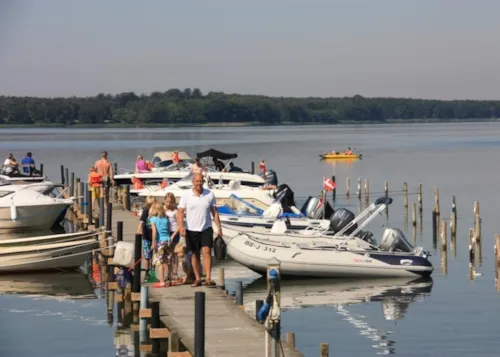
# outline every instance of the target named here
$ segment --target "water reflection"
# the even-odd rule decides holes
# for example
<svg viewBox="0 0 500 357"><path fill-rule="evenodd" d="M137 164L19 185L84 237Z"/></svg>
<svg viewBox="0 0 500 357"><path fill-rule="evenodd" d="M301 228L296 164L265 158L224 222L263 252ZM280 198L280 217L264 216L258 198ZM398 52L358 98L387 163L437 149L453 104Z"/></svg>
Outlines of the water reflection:
<svg viewBox="0 0 500 357"><path fill-rule="evenodd" d="M403 319L408 310L410 304L430 294L434 281L430 278L398 278L396 279L354 280L350 279L322 280L318 279L290 281L285 280L281 282L281 305L283 310L322 306L333 306L338 314L359 330L359 334L377 343L372 346L378 350L377 354L395 354L395 341L388 338L389 332L383 332L366 321L366 316L356 316L349 312L348 305L372 302L380 302L385 320L395 321ZM266 298L266 279L261 278L248 285L245 290L245 300L252 303L245 303L245 309L254 316L255 310L254 300Z"/></svg>

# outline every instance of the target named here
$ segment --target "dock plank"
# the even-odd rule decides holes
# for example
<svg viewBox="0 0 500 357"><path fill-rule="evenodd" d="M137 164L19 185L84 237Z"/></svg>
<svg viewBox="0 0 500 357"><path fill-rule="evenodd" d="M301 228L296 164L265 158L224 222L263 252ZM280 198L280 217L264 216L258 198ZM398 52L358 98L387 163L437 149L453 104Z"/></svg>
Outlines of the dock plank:
<svg viewBox="0 0 500 357"><path fill-rule="evenodd" d="M193 355L194 351L194 320L195 312L194 308L196 291L205 291L205 356L210 357L240 356L245 357L262 357L265 352L265 331L262 325L256 321L247 313L235 304L234 300L226 295L220 288L200 287L196 288L186 285L157 289L149 287L149 299L160 301L160 319L169 330L177 332L181 342ZM134 241L139 218L115 203L113 207L112 217L113 223L112 232L116 237L116 228L118 220L123 222L123 240L130 242ZM285 357L303 357L303 354L286 343L281 341Z"/></svg>

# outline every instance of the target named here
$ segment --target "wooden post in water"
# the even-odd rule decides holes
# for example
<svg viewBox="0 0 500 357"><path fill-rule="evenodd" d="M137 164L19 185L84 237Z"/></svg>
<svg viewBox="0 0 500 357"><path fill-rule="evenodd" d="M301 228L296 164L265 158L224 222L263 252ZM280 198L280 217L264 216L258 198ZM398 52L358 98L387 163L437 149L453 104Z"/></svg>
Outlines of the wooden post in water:
<svg viewBox="0 0 500 357"><path fill-rule="evenodd" d="M64 165L61 165L60 168L61 180L61 184L64 185L65 185L65 180L64 169Z"/></svg>
<svg viewBox="0 0 500 357"><path fill-rule="evenodd" d="M287 332L286 335L286 341L288 345L294 349L296 348L295 337L295 333L291 332Z"/></svg>
<svg viewBox="0 0 500 357"><path fill-rule="evenodd" d="M369 187L369 180L367 179L366 178L364 182L365 200L365 205L369 205L370 192Z"/></svg>
<svg viewBox="0 0 500 357"><path fill-rule="evenodd" d="M496 290L500 292L500 234L495 234L494 241L494 248L496 264L496 269L495 280Z"/></svg>
<svg viewBox="0 0 500 357"><path fill-rule="evenodd" d="M416 204L414 201L412 204L412 233L414 244L416 244L417 227L416 208Z"/></svg>
<svg viewBox="0 0 500 357"><path fill-rule="evenodd" d="M64 178L65 186L66 188L70 187L69 174L69 169L67 168L65 168L64 174Z"/></svg>
<svg viewBox="0 0 500 357"><path fill-rule="evenodd" d="M386 198L389 194L388 181L384 181L384 191Z"/></svg>
<svg viewBox="0 0 500 357"><path fill-rule="evenodd" d="M320 357L329 357L329 344L327 343L321 343L320 346Z"/></svg>
<svg viewBox="0 0 500 357"><path fill-rule="evenodd" d="M221 290L225 290L225 271L223 267L219 267L218 270L218 285Z"/></svg>
<svg viewBox="0 0 500 357"><path fill-rule="evenodd" d="M70 191L69 193L70 197L73 196L75 196L75 173L73 172L71 172L70 181Z"/></svg>
<svg viewBox="0 0 500 357"><path fill-rule="evenodd" d="M403 185L403 195L404 213L404 227L405 231L408 230L408 189L407 182L404 182Z"/></svg>
<svg viewBox="0 0 500 357"><path fill-rule="evenodd" d="M421 234L423 230L423 210L422 191L422 184L419 183L417 187L417 198L419 206L419 230Z"/></svg>
<svg viewBox="0 0 500 357"><path fill-rule="evenodd" d="M475 216L475 233L476 253L476 258L480 266L482 263L482 249L481 228L481 219L479 215L480 214L476 215Z"/></svg>
<svg viewBox="0 0 500 357"><path fill-rule="evenodd" d="M348 177L346 177L346 198L348 198L349 200L350 194L350 178Z"/></svg>
<svg viewBox="0 0 500 357"><path fill-rule="evenodd" d="M447 225L445 220L444 219L441 223L441 257L442 269L443 275L447 275Z"/></svg>
<svg viewBox="0 0 500 357"><path fill-rule="evenodd" d="M357 182L357 194L358 200L361 200L361 177L358 177Z"/></svg>
<svg viewBox="0 0 500 357"><path fill-rule="evenodd" d="M474 229L470 227L469 232L469 271L470 279L474 281L474 270L475 266L474 261L475 261L474 256L475 238Z"/></svg>

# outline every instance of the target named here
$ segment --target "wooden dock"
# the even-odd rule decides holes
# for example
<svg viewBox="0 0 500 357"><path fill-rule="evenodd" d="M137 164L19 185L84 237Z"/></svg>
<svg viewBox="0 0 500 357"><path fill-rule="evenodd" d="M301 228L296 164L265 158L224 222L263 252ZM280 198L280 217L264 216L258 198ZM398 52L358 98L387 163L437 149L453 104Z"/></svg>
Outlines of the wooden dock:
<svg viewBox="0 0 500 357"><path fill-rule="evenodd" d="M195 291L205 291L205 357L239 356L244 357L258 357L265 356L265 331L263 326L243 310L242 306L238 306L233 298L228 296L226 292L217 287L201 287L193 288L189 285L164 288L153 288L148 284L144 284L149 287L148 292L149 301L160 301L160 319L171 334L175 332L180 342L188 352L190 356L194 356L195 314ZM116 230L118 221L123 221L123 240L133 242L138 224L138 217L115 203L112 212L112 225L113 237L117 234ZM281 344L285 357L304 357L297 349L283 340ZM167 356L176 356L172 352Z"/></svg>

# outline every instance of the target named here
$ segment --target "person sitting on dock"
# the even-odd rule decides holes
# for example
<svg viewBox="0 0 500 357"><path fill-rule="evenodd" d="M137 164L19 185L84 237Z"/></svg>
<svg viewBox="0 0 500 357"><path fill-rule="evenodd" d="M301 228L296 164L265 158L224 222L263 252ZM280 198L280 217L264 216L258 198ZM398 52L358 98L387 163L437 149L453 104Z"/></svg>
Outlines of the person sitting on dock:
<svg viewBox="0 0 500 357"><path fill-rule="evenodd" d="M26 157L23 158L21 162L21 164L23 167L23 172L26 174L31 175L32 173L35 169L35 162L33 158L32 159L32 154L31 152L27 152Z"/></svg>
<svg viewBox="0 0 500 357"><path fill-rule="evenodd" d="M96 171L95 167L90 167L89 172L88 180L89 186L90 191L91 189L92 203L93 207L99 208L99 202L98 198L99 198L101 194L100 187L102 183L102 175Z"/></svg>

